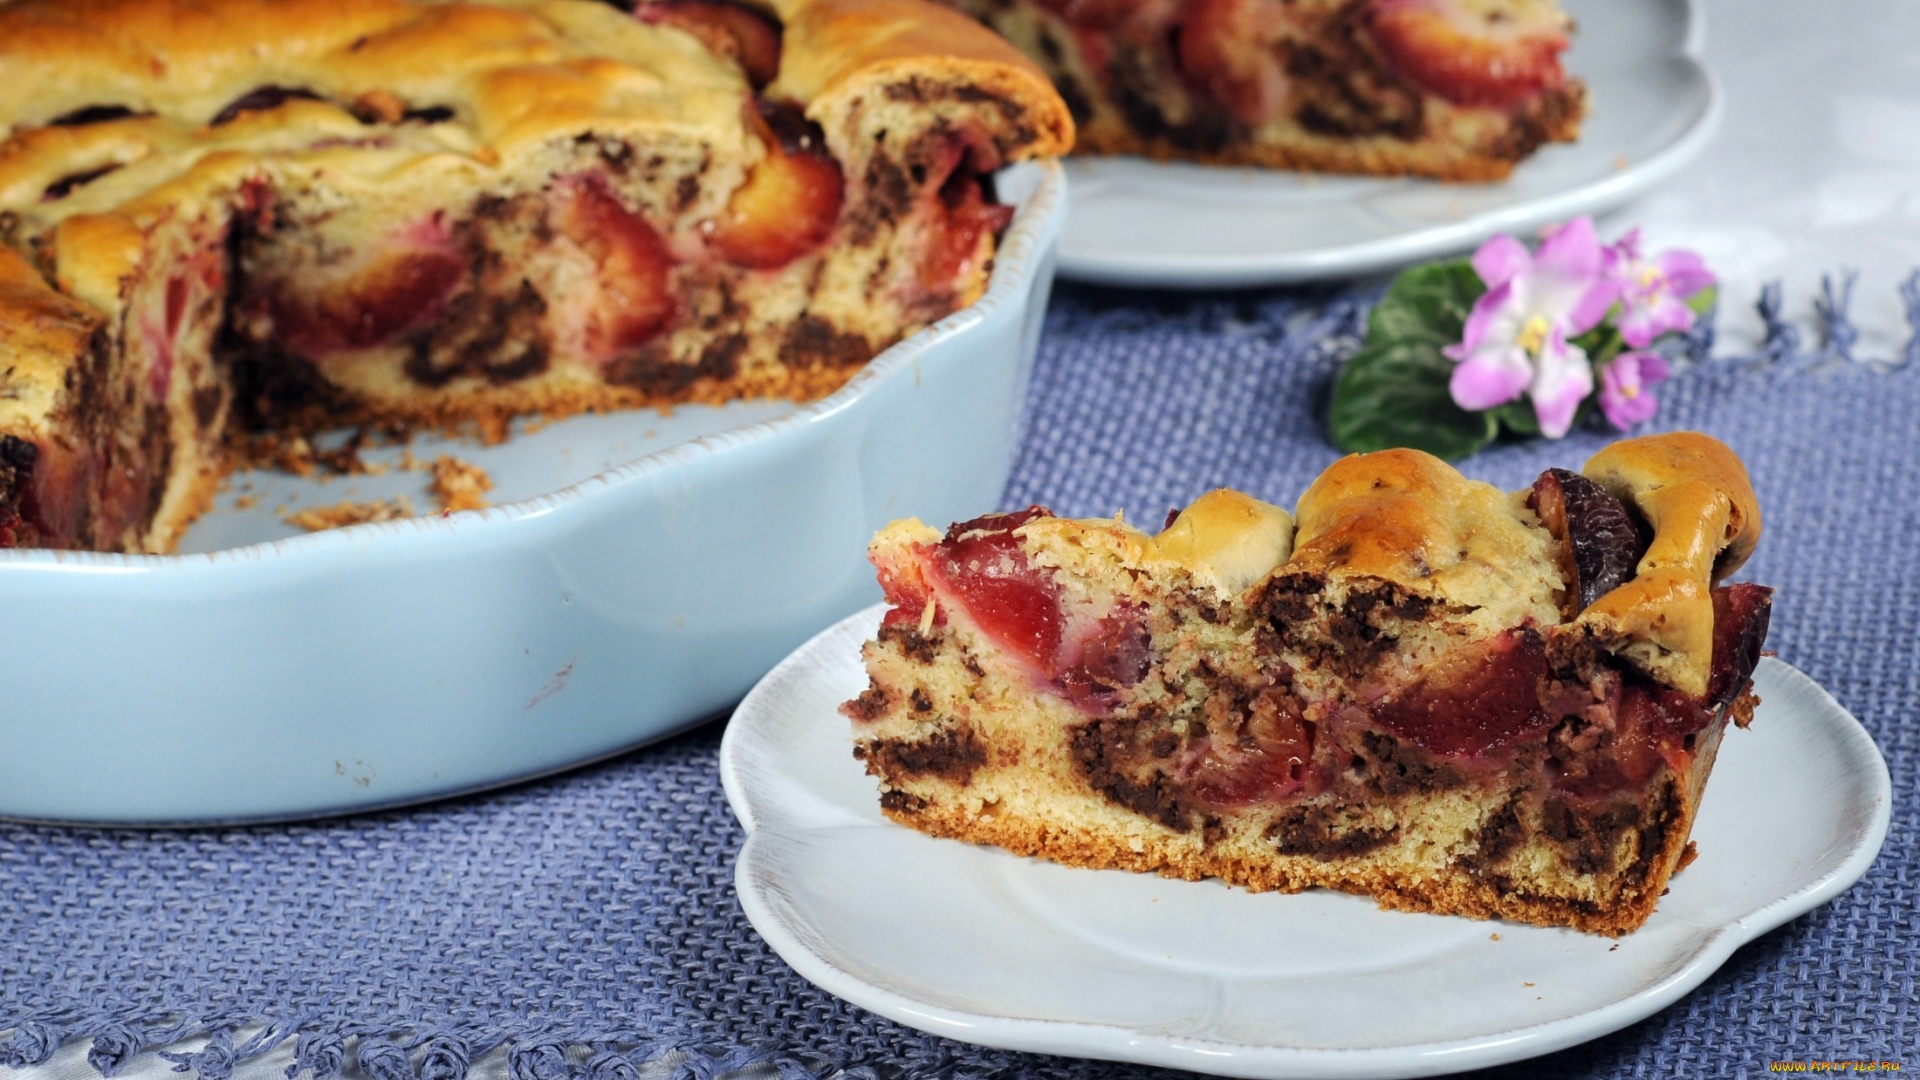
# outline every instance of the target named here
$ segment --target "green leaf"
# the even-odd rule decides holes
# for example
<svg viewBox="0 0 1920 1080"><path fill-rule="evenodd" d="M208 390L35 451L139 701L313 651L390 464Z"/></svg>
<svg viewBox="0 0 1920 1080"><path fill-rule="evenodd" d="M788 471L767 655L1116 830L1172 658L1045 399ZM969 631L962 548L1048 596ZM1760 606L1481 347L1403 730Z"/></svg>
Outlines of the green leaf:
<svg viewBox="0 0 1920 1080"><path fill-rule="evenodd" d="M1393 447L1414 447L1450 460L1466 456L1490 443L1498 431L1493 414L1464 411L1453 402L1447 387L1454 365L1440 352L1444 346L1460 342L1471 306L1485 288L1466 260L1414 268L1401 274L1370 315L1366 342L1342 369L1335 386L1328 421L1332 441L1345 451L1366 452Z"/></svg>
<svg viewBox="0 0 1920 1080"><path fill-rule="evenodd" d="M1525 437L1535 437L1541 435L1541 429L1536 412L1530 398L1523 397L1489 411L1499 424L1517 435Z"/></svg>
<svg viewBox="0 0 1920 1080"><path fill-rule="evenodd" d="M1614 321L1609 320L1601 323L1591 330L1569 342L1582 348L1597 371L1602 368L1627 347Z"/></svg>
<svg viewBox="0 0 1920 1080"><path fill-rule="evenodd" d="M1716 304L1718 291L1716 284L1707 287L1696 293L1685 302L1697 316L1703 316Z"/></svg>

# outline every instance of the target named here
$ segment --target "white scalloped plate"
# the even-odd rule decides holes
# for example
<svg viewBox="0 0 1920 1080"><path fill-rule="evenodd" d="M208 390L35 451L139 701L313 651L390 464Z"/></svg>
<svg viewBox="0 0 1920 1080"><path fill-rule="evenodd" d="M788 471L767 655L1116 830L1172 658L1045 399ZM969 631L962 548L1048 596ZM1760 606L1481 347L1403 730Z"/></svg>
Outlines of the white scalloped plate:
<svg viewBox="0 0 1920 1080"><path fill-rule="evenodd" d="M1872 739L1828 693L1786 663L1764 659L1755 677L1763 703L1751 729L1728 733L1693 833L1701 852L1643 928L1619 941L1565 930L1381 911L1367 899L1321 891L1286 896L1114 871L1078 870L914 832L881 817L874 783L851 757L851 729L835 708L866 686L858 647L877 629L878 606L826 630L771 672L742 702L725 733L720 769L732 807L750 833L737 863L736 886L745 913L769 944L804 977L845 1000L913 1027L968 1042L1027 1051L1112 1059L1244 1077L1402 1077L1440 1074L1528 1058L1613 1032L1671 1004L1703 981L1742 944L1836 896L1863 875L1878 853L1890 822L1890 775Z"/></svg>
<svg viewBox="0 0 1920 1080"><path fill-rule="evenodd" d="M1075 158L1068 165L1074 200L1061 241L1061 275L1108 284L1187 287L1233 286L1350 277L1466 250L1489 236L1618 207L1671 177L1703 150L1717 127L1722 107L1718 83L1702 58L1705 22L1697 0L1562 0L1579 25L1567 67L1590 87L1590 114L1578 143L1545 147L1501 183L1479 184L1298 174L1287 171L1156 162L1138 158Z"/></svg>

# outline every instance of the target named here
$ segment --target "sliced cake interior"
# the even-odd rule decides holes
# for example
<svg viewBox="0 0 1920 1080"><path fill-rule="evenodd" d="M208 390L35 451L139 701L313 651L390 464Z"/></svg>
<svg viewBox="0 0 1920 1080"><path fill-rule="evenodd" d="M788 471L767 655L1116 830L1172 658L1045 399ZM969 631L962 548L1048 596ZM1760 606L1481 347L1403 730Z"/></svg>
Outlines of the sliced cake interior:
<svg viewBox="0 0 1920 1080"><path fill-rule="evenodd" d="M1686 852L1691 824L1727 722L1746 723L1755 705L1750 679L1766 630L1771 591L1755 584L1718 584L1751 550L1760 522L1743 470L1729 451L1703 436L1673 435L1617 443L1580 474L1553 469L1528 491L1505 494L1412 450L1350 457L1332 467L1302 496L1296 524L1283 510L1230 491L1203 496L1152 537L1120 521L1059 519L1040 507L963 522L942 535L912 520L888 527L870 549L891 607L865 654L872 685L844 709L855 722L856 754L880 783L882 808L895 820L925 831L1089 867L1114 867L1291 891L1320 886L1368 894L1385 906L1624 933L1644 923ZM1697 624L1705 639L1648 648L1645 627ZM1630 591L1666 574L1656 594Z"/></svg>
<svg viewBox="0 0 1920 1080"><path fill-rule="evenodd" d="M1341 172L1425 176L1455 180L1498 180L1543 144L1577 139L1586 104L1585 86L1565 73L1560 56L1569 46L1573 23L1552 0L947 0L1002 33L1047 70L1080 124L1079 151Z"/></svg>
<svg viewBox="0 0 1920 1080"><path fill-rule="evenodd" d="M87 456L99 482L78 492L47 493L68 481L17 463L6 500L82 508L61 522L22 520L15 542L165 552L207 500L230 450L258 445L251 437L361 424L393 429L469 425L496 436L512 416L773 396L810 400L837 388L877 352L980 296L1011 208L995 202L990 175L1009 161L1066 152L1072 122L1041 74L1009 47L958 13L916 0L795 0L762 8L713 0L663 0L630 12L590 0L502 0L454 5L411 0L19 0L0 11L0 241L23 306L0 311L0 355L44 354L5 370L9 395L68 402L0 429L46 462ZM63 337L25 326L39 305L57 307L74 332Z"/></svg>

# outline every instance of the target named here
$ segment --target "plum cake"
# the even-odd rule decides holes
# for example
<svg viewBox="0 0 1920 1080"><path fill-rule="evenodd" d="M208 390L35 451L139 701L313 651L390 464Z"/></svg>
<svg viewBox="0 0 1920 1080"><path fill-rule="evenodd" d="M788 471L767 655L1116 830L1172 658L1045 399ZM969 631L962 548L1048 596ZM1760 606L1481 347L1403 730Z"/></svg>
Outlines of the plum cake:
<svg viewBox="0 0 1920 1080"><path fill-rule="evenodd" d="M946 0L1004 34L1047 71L1079 122L1079 151L1325 171L1477 181L1501 179L1541 145L1577 139L1587 100L1583 83L1566 75L1560 57L1569 46L1572 23L1554 0Z"/></svg>
<svg viewBox="0 0 1920 1080"><path fill-rule="evenodd" d="M1758 703L1750 681L1767 632L1771 590L1724 580L1752 553L1762 521L1742 463L1714 439L1683 433L1624 440L1600 451L1580 473L1553 468L1523 492L1505 493L1418 451L1391 450L1339 460L1302 495L1295 515L1231 490L1203 495L1151 537L1120 520L1064 520L1039 507L976 518L939 533L912 519L885 528L869 549L890 607L864 652L870 687L843 707L887 817L916 829L1083 867L1118 868L1291 892L1319 886L1371 896L1383 907L1564 926L1616 936L1641 926L1692 849L1688 836L1727 722L1745 727Z"/></svg>
<svg viewBox="0 0 1920 1080"><path fill-rule="evenodd" d="M1065 153L1073 139L1070 115L1037 67L968 18L924 0L657 0L631 11L588 0L17 0L0 8L0 545L165 552L208 501L224 470L263 436L362 424L394 430L467 426L496 435L512 417L773 395L810 400L836 388L879 350L979 297L1010 208L996 203L990 175L1008 161Z"/></svg>

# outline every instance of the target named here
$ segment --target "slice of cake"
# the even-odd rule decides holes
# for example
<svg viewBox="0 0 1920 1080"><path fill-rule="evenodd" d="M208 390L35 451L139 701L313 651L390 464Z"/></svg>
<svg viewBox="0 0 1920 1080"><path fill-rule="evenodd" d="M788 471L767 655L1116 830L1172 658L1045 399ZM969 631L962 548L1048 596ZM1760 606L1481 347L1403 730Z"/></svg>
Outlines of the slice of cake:
<svg viewBox="0 0 1920 1080"><path fill-rule="evenodd" d="M1585 108L1585 88L1562 69L1573 23L1553 0L947 0L1005 35L1048 72L1080 123L1079 151L1325 171L1475 180L1500 180L1541 145L1577 139Z"/></svg>
<svg viewBox="0 0 1920 1080"><path fill-rule="evenodd" d="M971 20L922 0L790 0L764 8L711 0L660 0L632 13L592 0L20 0L0 6L0 486L6 543L166 552L209 497L240 438L359 424L394 430L469 425L497 435L510 417L773 395L807 400L834 390L876 352L979 297L1010 208L995 203L989 174L1011 160L1064 153L1073 141L1069 114L1037 68Z"/></svg>
<svg viewBox="0 0 1920 1080"><path fill-rule="evenodd" d="M1367 894L1386 907L1627 933L1648 919L1673 872L1691 858L1688 835L1727 721L1745 726L1757 703L1749 681L1766 634L1771 590L1723 581L1751 553L1762 522L1742 464L1721 443L1694 433L1619 441L1577 473L1551 469L1528 492L1504 493L1418 451L1387 451L1338 461L1301 498L1297 516L1230 490L1204 495L1152 537L1118 520L1063 520L1038 507L957 524L943 536L914 520L889 525L870 548L891 608L865 654L872 685L844 708L886 815L905 826L1084 867L1119 868L1292 892L1316 886Z"/></svg>

